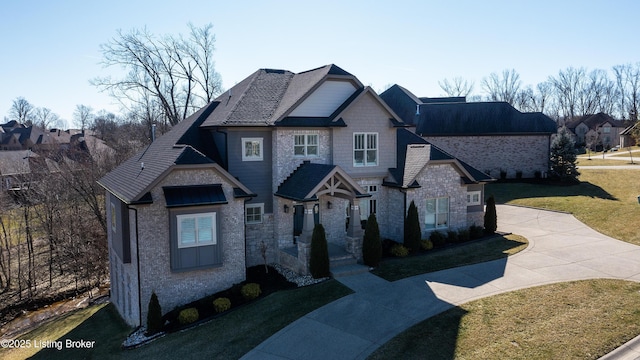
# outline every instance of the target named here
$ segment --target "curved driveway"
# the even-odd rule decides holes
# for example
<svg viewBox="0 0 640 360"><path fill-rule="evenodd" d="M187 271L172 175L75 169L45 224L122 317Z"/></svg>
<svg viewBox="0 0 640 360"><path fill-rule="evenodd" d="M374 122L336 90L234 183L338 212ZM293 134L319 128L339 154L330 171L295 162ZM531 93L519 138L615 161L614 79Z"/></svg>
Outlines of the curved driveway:
<svg viewBox="0 0 640 360"><path fill-rule="evenodd" d="M338 278L343 284L354 290L353 294L334 301L302 317L269 338L243 357L245 359L363 359L380 346L408 327L455 306L480 298L528 287L558 282L597 278L610 278L640 281L640 247L605 236L589 228L569 214L512 206L498 205L498 230L526 236L530 243L528 249L508 258L420 275L392 282L388 282L369 273ZM624 356L638 353L624 348L627 352L617 354Z"/></svg>

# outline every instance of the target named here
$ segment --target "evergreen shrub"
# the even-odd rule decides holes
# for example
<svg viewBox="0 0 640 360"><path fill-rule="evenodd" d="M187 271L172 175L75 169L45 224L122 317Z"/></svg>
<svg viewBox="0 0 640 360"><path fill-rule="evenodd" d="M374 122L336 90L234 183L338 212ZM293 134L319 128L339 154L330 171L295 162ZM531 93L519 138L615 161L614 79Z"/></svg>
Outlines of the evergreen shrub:
<svg viewBox="0 0 640 360"><path fill-rule="evenodd" d="M372 213L367 220L363 242L363 260L366 265L372 267L378 266L382 256L382 244L381 242L379 228L375 214Z"/></svg>
<svg viewBox="0 0 640 360"><path fill-rule="evenodd" d="M312 238L310 252L309 270L314 279L321 278L330 276L330 267L328 251L328 247L326 239L326 234L322 224L317 224L314 228Z"/></svg>

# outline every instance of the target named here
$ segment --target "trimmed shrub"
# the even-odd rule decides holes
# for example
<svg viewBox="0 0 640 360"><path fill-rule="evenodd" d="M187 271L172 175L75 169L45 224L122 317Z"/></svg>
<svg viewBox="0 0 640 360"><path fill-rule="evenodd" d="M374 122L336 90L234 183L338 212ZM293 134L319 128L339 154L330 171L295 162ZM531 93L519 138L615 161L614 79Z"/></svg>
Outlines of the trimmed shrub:
<svg viewBox="0 0 640 360"><path fill-rule="evenodd" d="M500 171L500 177L503 181L504 180L507 178L507 171L502 169Z"/></svg>
<svg viewBox="0 0 640 360"><path fill-rule="evenodd" d="M243 285L241 289L241 293L243 297L247 300L252 300L260 296L261 292L260 285L256 283L248 283L244 285Z"/></svg>
<svg viewBox="0 0 640 360"><path fill-rule="evenodd" d="M150 300L148 305L147 324L147 331L149 335L154 334L161 331L163 326L162 313L161 307L159 301L155 292L152 292Z"/></svg>
<svg viewBox="0 0 640 360"><path fill-rule="evenodd" d="M442 246L446 244L446 238L444 234L438 231L434 231L430 233L429 239L433 244L436 247Z"/></svg>
<svg viewBox="0 0 640 360"><path fill-rule="evenodd" d="M217 313L221 313L230 309L231 307L231 303L230 299L222 297L223 298L217 298L213 301L213 305L216 312Z"/></svg>
<svg viewBox="0 0 640 360"><path fill-rule="evenodd" d="M196 322L199 318L199 314L197 309L195 308L189 308L181 310L178 316L178 320L181 325L185 325L190 324Z"/></svg>
<svg viewBox="0 0 640 360"><path fill-rule="evenodd" d="M363 260L365 265L373 267L378 266L382 256L382 244L381 242L379 228L375 214L372 213L367 219L363 242Z"/></svg>
<svg viewBox="0 0 640 360"><path fill-rule="evenodd" d="M484 233L484 228L475 224L471 226L469 230L471 240L479 239L479 238L483 237Z"/></svg>
<svg viewBox="0 0 640 360"><path fill-rule="evenodd" d="M459 243L458 232L454 230L450 230L448 231L447 232L447 242L452 243Z"/></svg>
<svg viewBox="0 0 640 360"><path fill-rule="evenodd" d="M484 229L485 233L490 234L494 234L497 229L497 216L495 200L492 194L487 200L486 205L486 209L484 217Z"/></svg>
<svg viewBox="0 0 640 360"><path fill-rule="evenodd" d="M409 251L406 247L401 244L395 244L391 249L391 253L393 256L400 257L404 257L408 255Z"/></svg>
<svg viewBox="0 0 640 360"><path fill-rule="evenodd" d="M421 240L421 246L422 250L427 251L431 250L433 249L433 245L432 241L428 239L423 239L425 240Z"/></svg>
<svg viewBox="0 0 640 360"><path fill-rule="evenodd" d="M312 237L310 252L309 270L314 279L321 278L330 276L330 267L327 242L324 228L321 223L314 226Z"/></svg>
<svg viewBox="0 0 640 360"><path fill-rule="evenodd" d="M405 221L404 228L404 246L408 249L413 252L417 252L420 248L421 232L417 208L414 202L415 201L411 201L407 214Z"/></svg>
<svg viewBox="0 0 640 360"><path fill-rule="evenodd" d="M534 178L537 179L541 179L542 175L541 171L540 170L536 170L534 173Z"/></svg>
<svg viewBox="0 0 640 360"><path fill-rule="evenodd" d="M458 232L458 241L461 242L466 242L471 240L470 232L469 229L459 229Z"/></svg>
<svg viewBox="0 0 640 360"><path fill-rule="evenodd" d="M517 170L516 173L516 179L522 179L523 175L523 172L521 170Z"/></svg>

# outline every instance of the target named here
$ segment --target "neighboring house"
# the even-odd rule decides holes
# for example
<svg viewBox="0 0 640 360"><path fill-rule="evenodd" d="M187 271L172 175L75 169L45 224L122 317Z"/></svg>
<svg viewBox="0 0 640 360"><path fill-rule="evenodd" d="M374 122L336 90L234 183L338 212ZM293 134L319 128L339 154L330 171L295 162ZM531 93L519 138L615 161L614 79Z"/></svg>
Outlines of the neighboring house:
<svg viewBox="0 0 640 360"><path fill-rule="evenodd" d="M601 147L608 149L620 145L620 137L621 133L625 128L624 121L616 120L604 113L581 116L565 122L565 127L571 131L577 146L586 146L592 148Z"/></svg>
<svg viewBox="0 0 640 360"><path fill-rule="evenodd" d="M398 85L394 85L379 96L401 117L404 123L414 126L414 132L428 141L460 159L492 176L497 177L504 171L509 178L516 177L519 172L524 177L533 177L537 174L543 176L548 170L550 143L550 136L556 132L556 125L554 121L542 113L522 113L505 102L466 102L465 97L443 98L419 98L406 89Z"/></svg>
<svg viewBox="0 0 640 360"><path fill-rule="evenodd" d="M58 166L53 160L39 156L39 155L29 150L17 150L15 151L0 151L0 180L1 178L0 190L5 191L17 192L28 188L31 183L40 181L51 173L58 171Z"/></svg>
<svg viewBox="0 0 640 360"><path fill-rule="evenodd" d="M620 147L624 148L636 145L636 142L634 137L633 136L633 132L637 130L636 129L640 127L640 122L635 122L634 124L627 126L624 130L620 132Z"/></svg>
<svg viewBox="0 0 640 360"><path fill-rule="evenodd" d="M150 295L154 290L166 311L244 280L246 267L268 262L281 264L301 273L307 273L312 230L315 224L323 224L329 242L344 249L357 259L362 257L362 224L372 212L376 214L382 237L403 241L404 216L410 202L414 201L418 207L424 237L434 230L452 230L482 223L484 199L483 184L493 179L405 129L407 125L370 87L365 87L356 77L333 64L299 73L282 70L260 69L152 143L99 181L106 191L111 280L111 300L128 324L144 324Z"/></svg>

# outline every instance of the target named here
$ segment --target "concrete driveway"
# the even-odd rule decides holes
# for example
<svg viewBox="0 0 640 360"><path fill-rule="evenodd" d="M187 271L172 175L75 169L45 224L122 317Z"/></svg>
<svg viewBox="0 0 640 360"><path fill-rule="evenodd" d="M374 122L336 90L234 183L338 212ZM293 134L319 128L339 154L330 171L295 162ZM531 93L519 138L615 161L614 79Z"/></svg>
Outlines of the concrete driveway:
<svg viewBox="0 0 640 360"><path fill-rule="evenodd" d="M304 316L272 336L242 358L245 359L364 359L380 346L408 327L455 306L480 298L528 287L559 282L596 278L608 278L640 281L640 247L605 236L589 228L569 214L519 207L498 205L498 230L525 236L531 242L527 249L509 258L421 275L392 282L388 282L369 273L339 278L341 282L356 292L335 301ZM637 340L611 354L612 358L634 358L640 354Z"/></svg>

